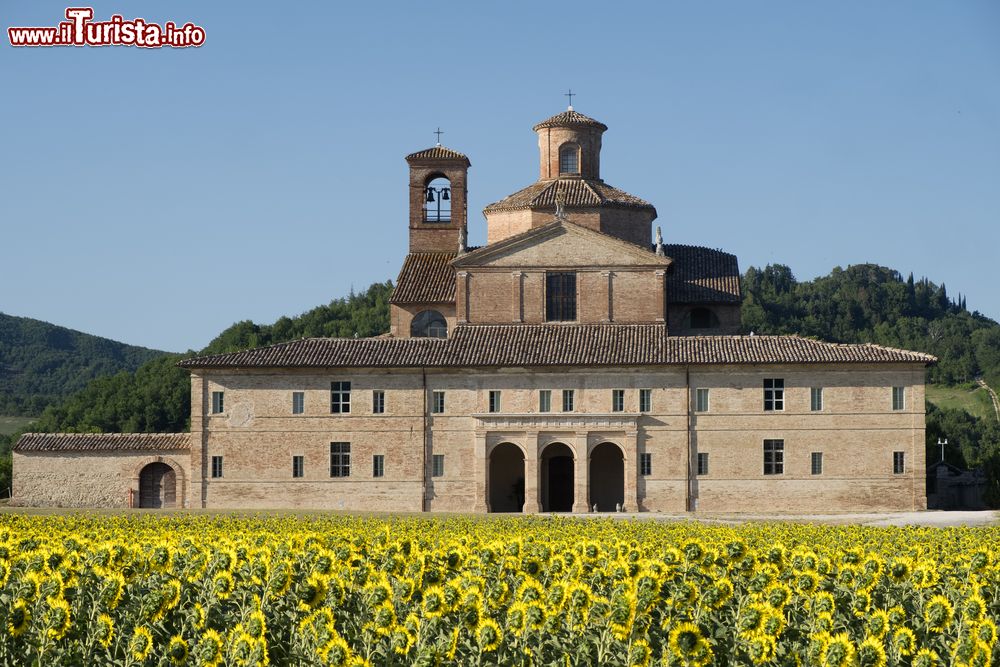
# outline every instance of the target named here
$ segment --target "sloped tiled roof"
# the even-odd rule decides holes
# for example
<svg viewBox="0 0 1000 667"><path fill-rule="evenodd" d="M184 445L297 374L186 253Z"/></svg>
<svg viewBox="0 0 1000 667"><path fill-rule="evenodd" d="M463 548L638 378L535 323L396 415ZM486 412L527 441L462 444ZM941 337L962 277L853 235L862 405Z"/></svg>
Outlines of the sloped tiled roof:
<svg viewBox="0 0 1000 667"><path fill-rule="evenodd" d="M458 253L410 253L405 259L399 274L390 301L394 304L455 302L455 272L450 263Z"/></svg>
<svg viewBox="0 0 1000 667"><path fill-rule="evenodd" d="M599 128L601 131L605 131L609 128L603 123L571 109L570 109L540 122L532 128L536 132L540 129L554 127L561 127L584 126Z"/></svg>
<svg viewBox="0 0 1000 667"><path fill-rule="evenodd" d="M674 260L671 270L667 277L667 303L741 303L740 276L737 257L730 253L703 247L673 244L665 244L664 249L666 256Z"/></svg>
<svg viewBox="0 0 1000 667"><path fill-rule="evenodd" d="M573 178L539 181L508 196L502 200L489 205L484 209L484 213L535 208L555 208L556 192L563 191L566 207L619 207L649 209L656 213L653 205L640 198L618 189L598 180Z"/></svg>
<svg viewBox="0 0 1000 667"><path fill-rule="evenodd" d="M406 161L425 159L451 159L464 160L468 163L468 159L466 155L443 146L438 145L433 147L412 153L406 156Z"/></svg>
<svg viewBox="0 0 1000 667"><path fill-rule="evenodd" d="M669 336L662 324L636 324L536 325L511 324L507 325L459 325L447 339L417 338L402 339L394 338L344 339L321 338L305 339L246 351L184 360L178 364L184 368L374 367L506 367L529 366L619 366L642 365L823 363L932 363L937 360L931 355L868 344L834 344L791 336Z"/></svg>
<svg viewBox="0 0 1000 667"><path fill-rule="evenodd" d="M20 452L37 451L183 451L190 448L190 434L185 433L25 433L16 442L13 449Z"/></svg>

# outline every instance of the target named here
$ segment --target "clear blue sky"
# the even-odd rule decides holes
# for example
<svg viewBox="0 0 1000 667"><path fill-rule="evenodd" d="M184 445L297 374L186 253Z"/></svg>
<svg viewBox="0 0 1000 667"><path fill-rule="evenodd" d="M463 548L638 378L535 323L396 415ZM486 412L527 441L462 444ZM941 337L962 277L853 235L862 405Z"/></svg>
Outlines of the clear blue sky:
<svg viewBox="0 0 1000 667"><path fill-rule="evenodd" d="M273 321L396 276L407 246L407 153L433 145L437 125L445 131L441 142L470 156L470 243L485 241L482 207L532 182L538 175L534 123L564 109L571 86L576 110L606 122L601 172L607 182L653 202L667 241L719 247L739 255L741 268L784 262L802 281L852 263L874 262L947 284L950 295L966 294L969 308L1000 318L1000 3L990 1L609 3L429 2L95 2L95 15L204 25L208 41L198 49L79 48L13 49L6 40L7 26L57 25L66 3L3 0L0 57L0 311L49 321L126 342L175 351L198 349L235 320Z"/></svg>

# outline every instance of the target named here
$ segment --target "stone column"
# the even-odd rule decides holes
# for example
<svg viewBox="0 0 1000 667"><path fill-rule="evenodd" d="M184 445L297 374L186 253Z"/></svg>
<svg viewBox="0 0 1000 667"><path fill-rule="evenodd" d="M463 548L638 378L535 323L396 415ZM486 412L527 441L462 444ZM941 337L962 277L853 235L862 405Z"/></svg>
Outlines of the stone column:
<svg viewBox="0 0 1000 667"><path fill-rule="evenodd" d="M468 295L469 289L468 272L460 271L456 275L456 318L458 323L465 323L469 321L468 304L469 304Z"/></svg>
<svg viewBox="0 0 1000 667"><path fill-rule="evenodd" d="M656 294L658 314L656 322L666 322L667 310L665 292L665 280L666 270L656 270L654 273L656 280Z"/></svg>
<svg viewBox="0 0 1000 667"><path fill-rule="evenodd" d="M524 490L525 499L523 512L534 514L541 511L541 507L539 495L540 491L539 479L538 432L527 432L524 441L526 453L524 464L524 473L525 477Z"/></svg>
<svg viewBox="0 0 1000 667"><path fill-rule="evenodd" d="M486 457L486 431L476 431L474 445L475 494L472 511L476 513L489 513L488 496L488 461Z"/></svg>
<svg viewBox="0 0 1000 667"><path fill-rule="evenodd" d="M589 449L587 432L577 432L574 443L575 453L574 480L574 502L572 508L572 513L585 513L590 511L589 498Z"/></svg>
<svg viewBox="0 0 1000 667"><path fill-rule="evenodd" d="M638 512L639 508L637 491L639 468L638 461L639 457L638 448L638 431L625 431L625 438L623 444L626 450L624 465L624 500L625 510L629 512Z"/></svg>

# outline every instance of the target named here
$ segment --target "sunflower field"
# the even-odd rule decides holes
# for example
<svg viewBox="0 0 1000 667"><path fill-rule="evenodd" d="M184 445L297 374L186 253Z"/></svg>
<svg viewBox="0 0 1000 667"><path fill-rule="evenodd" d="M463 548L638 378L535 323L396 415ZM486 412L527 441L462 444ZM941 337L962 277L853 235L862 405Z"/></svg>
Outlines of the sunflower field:
<svg viewBox="0 0 1000 667"><path fill-rule="evenodd" d="M81 515L35 516L0 513L0 665L115 665L120 667L188 665L752 665L907 666L998 665L997 621L1000 616L1000 528L950 529L758 524L729 527L680 522L520 518L389 518L334 516Z"/></svg>

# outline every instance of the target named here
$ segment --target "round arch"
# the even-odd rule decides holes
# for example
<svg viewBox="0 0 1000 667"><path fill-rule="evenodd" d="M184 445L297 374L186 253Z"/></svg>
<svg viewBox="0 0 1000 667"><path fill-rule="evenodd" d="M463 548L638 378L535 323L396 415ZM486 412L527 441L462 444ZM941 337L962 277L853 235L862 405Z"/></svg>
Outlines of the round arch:
<svg viewBox="0 0 1000 667"><path fill-rule="evenodd" d="M596 506L598 512L611 512L621 508L624 503L625 495L625 479L624 475L625 465L624 451L617 443L606 441L595 446L590 453L589 462L589 482L590 496L589 503L591 507Z"/></svg>
<svg viewBox="0 0 1000 667"><path fill-rule="evenodd" d="M691 329L712 329L720 327L720 321L718 315L710 309L705 307L695 307L690 310L688 314L688 324Z"/></svg>
<svg viewBox="0 0 1000 667"><path fill-rule="evenodd" d="M488 453L489 465L488 485L489 489L489 507L491 512L522 512L525 499L525 453L519 445L511 442L502 442L493 446Z"/></svg>
<svg viewBox="0 0 1000 667"><path fill-rule="evenodd" d="M424 183L423 201L424 199L423 216L424 222L433 223L446 223L451 221L451 181L443 172L433 172L427 176Z"/></svg>
<svg viewBox="0 0 1000 667"><path fill-rule="evenodd" d="M541 509L545 512L571 512L574 504L575 481L574 477L575 457L573 449L567 444L560 442L549 442L542 450L540 455L541 503Z"/></svg>
<svg viewBox="0 0 1000 667"><path fill-rule="evenodd" d="M581 158L581 149L578 143L572 142L563 143L559 148L559 175L579 175L581 172L580 166Z"/></svg>
<svg viewBox="0 0 1000 667"><path fill-rule="evenodd" d="M130 506L135 507L165 508L184 507L186 494L186 477L184 467L176 460L170 457L154 456L141 459L131 469Z"/></svg>
<svg viewBox="0 0 1000 667"><path fill-rule="evenodd" d="M439 311L433 310L424 310L417 314L413 319L411 323L410 332L412 337L423 337L446 338L448 329L447 320Z"/></svg>

